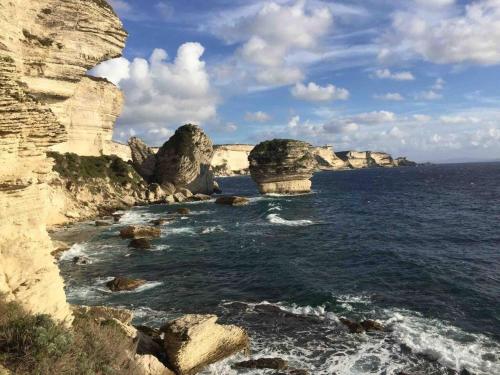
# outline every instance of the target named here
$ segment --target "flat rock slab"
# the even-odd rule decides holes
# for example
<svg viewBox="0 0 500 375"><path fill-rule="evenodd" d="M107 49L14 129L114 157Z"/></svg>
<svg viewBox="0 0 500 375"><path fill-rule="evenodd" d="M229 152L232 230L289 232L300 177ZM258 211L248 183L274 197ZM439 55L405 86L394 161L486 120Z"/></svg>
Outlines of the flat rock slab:
<svg viewBox="0 0 500 375"><path fill-rule="evenodd" d="M249 339L245 330L239 327L231 325L221 325L216 323L218 317L214 315L186 315L178 319L170 322L161 328L165 335L164 340L165 351L169 362L178 375L190 375L195 374L208 365L221 360L237 352L248 349L249 343Z"/></svg>
<svg viewBox="0 0 500 375"><path fill-rule="evenodd" d="M241 206L249 204L249 199L244 197L232 196L223 196L225 197L220 197L216 199L215 203L218 204L236 206Z"/></svg>
<svg viewBox="0 0 500 375"><path fill-rule="evenodd" d="M146 226L138 225L136 226L128 226L120 230L120 236L123 238L157 238L161 236L161 229L153 226Z"/></svg>
<svg viewBox="0 0 500 375"><path fill-rule="evenodd" d="M288 368L288 362L280 358L261 358L257 359L253 359L246 361L236 363L233 367L236 368L259 369L268 369L283 370Z"/></svg>

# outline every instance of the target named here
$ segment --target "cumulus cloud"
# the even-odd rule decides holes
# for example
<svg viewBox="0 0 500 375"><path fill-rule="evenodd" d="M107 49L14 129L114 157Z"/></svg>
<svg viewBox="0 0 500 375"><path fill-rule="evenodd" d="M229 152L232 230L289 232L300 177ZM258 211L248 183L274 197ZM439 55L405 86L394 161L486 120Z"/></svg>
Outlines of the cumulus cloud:
<svg viewBox="0 0 500 375"><path fill-rule="evenodd" d="M271 119L270 115L262 111L258 111L256 112L247 112L245 115L245 120L253 122L261 122L259 123L267 122Z"/></svg>
<svg viewBox="0 0 500 375"><path fill-rule="evenodd" d="M428 90L430 91L424 91L419 93L415 95L415 99L420 100L428 101L439 100L443 98L443 95L433 90Z"/></svg>
<svg viewBox="0 0 500 375"><path fill-rule="evenodd" d="M432 117L428 115L422 114L416 114L411 117L418 122L428 122L432 120Z"/></svg>
<svg viewBox="0 0 500 375"><path fill-rule="evenodd" d="M279 85L295 83L303 79L304 75L301 67L288 61L288 57L294 52L303 51L311 51L317 48L321 38L326 35L332 24L333 18L329 7L321 5L306 7L306 2L301 0L291 5L274 2L267 2L245 7L236 16L220 20L216 24L211 26L211 31L228 43L239 45L236 56L252 72L254 77L259 83L267 85Z"/></svg>
<svg viewBox="0 0 500 375"><path fill-rule="evenodd" d="M365 113L361 113L350 117L350 120L356 122L367 124L380 124L392 122L396 121L396 114L392 112L381 110L383 111L374 111Z"/></svg>
<svg viewBox="0 0 500 375"><path fill-rule="evenodd" d="M374 98L376 99L390 101L403 101L404 99L403 95L402 95L399 93L387 93L385 94L379 95L375 95Z"/></svg>
<svg viewBox="0 0 500 375"><path fill-rule="evenodd" d="M403 11L397 11L393 14L391 30L382 37L379 58L383 60L406 59L417 57L437 64L457 64L466 63L484 65L500 64L500 2L496 0L479 0L463 5L457 2L442 0L437 1L417 0L415 6Z"/></svg>
<svg viewBox="0 0 500 375"><path fill-rule="evenodd" d="M203 46L198 43L185 43L179 47L176 58L170 62L166 51L162 49L155 49L148 60L136 58L131 62L123 58L107 61L97 66L91 73L98 76L107 78L120 86L125 94L125 108L118 123L119 127L132 128L140 135L159 141L151 137L151 134L162 134L162 129L173 129L187 122L201 123L216 117L217 98L211 86L209 76L206 70L205 62L201 60L204 50ZM156 128L158 132L150 132Z"/></svg>
<svg viewBox="0 0 500 375"><path fill-rule="evenodd" d="M347 100L350 94L348 90L343 88L339 88L331 84L324 86L320 86L313 82L308 83L310 84L305 85L301 83L297 83L291 90L293 96L298 99L309 101L320 101L343 100Z"/></svg>
<svg viewBox="0 0 500 375"><path fill-rule="evenodd" d="M387 69L379 69L375 71L375 77L381 79L387 79L399 81L409 81L416 80L414 76L411 72L407 71L395 72L391 72L391 70Z"/></svg>

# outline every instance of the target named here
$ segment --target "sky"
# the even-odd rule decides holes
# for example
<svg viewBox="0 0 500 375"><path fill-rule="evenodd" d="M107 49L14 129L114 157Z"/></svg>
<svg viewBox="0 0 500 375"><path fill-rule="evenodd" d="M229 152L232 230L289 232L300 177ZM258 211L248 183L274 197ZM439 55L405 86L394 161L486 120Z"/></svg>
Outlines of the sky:
<svg viewBox="0 0 500 375"><path fill-rule="evenodd" d="M395 156L406 156L416 161L447 162L500 160L500 0L353 0L349 1L297 0L252 1L247 0L108 0L122 20L129 36L123 57L104 62L89 73L107 78L122 89L126 98L123 112L116 125L114 138L124 143L131 136L139 136L151 145L161 145L184 123L200 124L215 143L254 143L273 138L288 138L304 140L316 145L332 145L335 150L367 150L388 152Z"/></svg>

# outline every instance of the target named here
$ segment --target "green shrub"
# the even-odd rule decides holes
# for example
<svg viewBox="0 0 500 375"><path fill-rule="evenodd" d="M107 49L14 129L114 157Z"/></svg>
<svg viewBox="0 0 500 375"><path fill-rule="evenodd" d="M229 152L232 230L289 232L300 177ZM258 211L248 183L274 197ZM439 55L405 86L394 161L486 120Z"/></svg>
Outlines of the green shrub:
<svg viewBox="0 0 500 375"><path fill-rule="evenodd" d="M0 297L0 362L15 374L29 375L96 375L133 374L132 370L127 369L128 356L127 352L133 352L133 343L114 321L99 323L90 317L82 316L77 316L71 328L56 323L45 315L28 315L17 303L6 303L4 299Z"/></svg>

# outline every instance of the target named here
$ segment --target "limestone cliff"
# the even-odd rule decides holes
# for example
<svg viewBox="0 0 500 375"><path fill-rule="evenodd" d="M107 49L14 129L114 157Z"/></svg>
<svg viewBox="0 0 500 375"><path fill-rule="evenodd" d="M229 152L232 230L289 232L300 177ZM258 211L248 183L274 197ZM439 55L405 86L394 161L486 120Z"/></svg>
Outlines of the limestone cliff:
<svg viewBox="0 0 500 375"><path fill-rule="evenodd" d="M332 146L325 146L321 147L313 147L312 152L315 157L318 164L318 168L321 170L340 170L348 168L348 164L334 153Z"/></svg>
<svg viewBox="0 0 500 375"><path fill-rule="evenodd" d="M250 172L253 179L258 185L261 194L277 193L292 194L309 192L311 188L311 178L317 167L317 163L312 151L312 146L305 142L292 140L274 139L276 140L266 141L259 144L252 150L249 156L250 168Z"/></svg>
<svg viewBox="0 0 500 375"><path fill-rule="evenodd" d="M126 36L121 23L107 3L102 0L0 0L0 239L0 292L6 293L8 298L19 301L28 311L49 314L59 320L71 320L71 314L65 299L62 279L50 254L52 246L46 231L47 209L49 204L47 180L50 174L51 162L44 153L55 144L71 140L68 131L72 116L67 114L77 114L75 107L84 108L83 100L87 100L89 93L99 87L103 90L110 85L102 82L84 78L87 70L104 60L120 55Z"/></svg>
<svg viewBox="0 0 500 375"><path fill-rule="evenodd" d="M214 155L211 164L215 175L221 177L226 176L245 175L249 174L249 164L248 157L255 145L235 144L227 144L225 145L214 145Z"/></svg>
<svg viewBox="0 0 500 375"><path fill-rule="evenodd" d="M355 169L359 169L377 167L384 167L388 168L396 166L393 159L389 154L381 152L365 151L345 151L341 152L336 153L339 158L345 162L347 168Z"/></svg>

